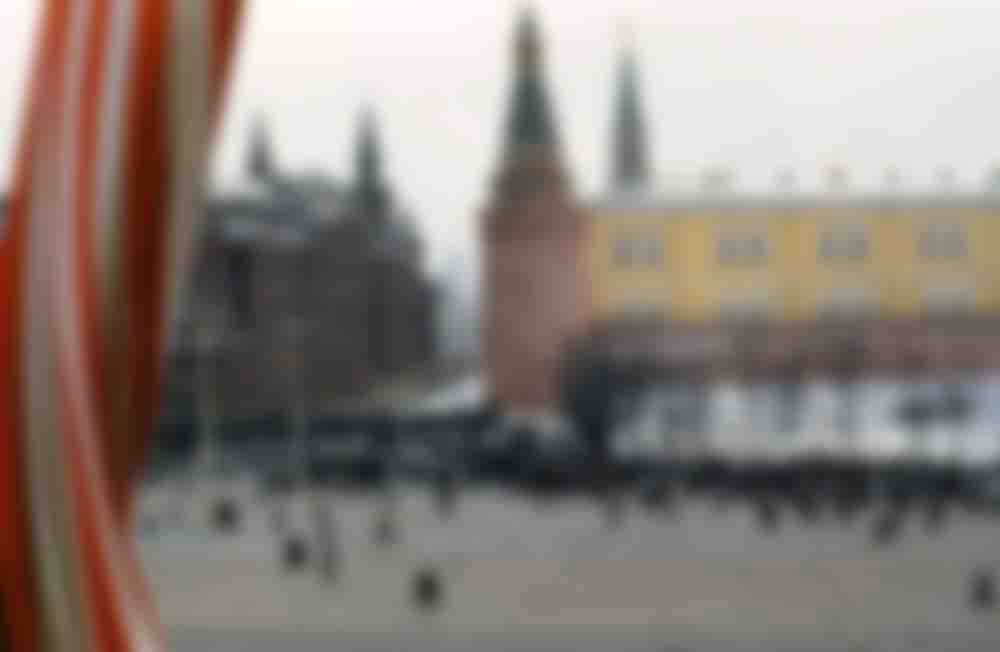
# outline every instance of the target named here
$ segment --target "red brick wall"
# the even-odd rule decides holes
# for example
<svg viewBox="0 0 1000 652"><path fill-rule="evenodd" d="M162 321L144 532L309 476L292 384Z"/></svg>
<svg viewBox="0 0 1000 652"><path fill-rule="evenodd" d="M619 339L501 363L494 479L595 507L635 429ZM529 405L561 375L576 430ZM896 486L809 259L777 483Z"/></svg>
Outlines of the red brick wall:
<svg viewBox="0 0 1000 652"><path fill-rule="evenodd" d="M585 321L584 280L581 275L583 217L556 188L511 202L497 204L485 214L483 240L483 341L486 379L495 399L504 407L517 410L544 410L555 406L558 399L557 375L561 356L570 338L582 331Z"/></svg>

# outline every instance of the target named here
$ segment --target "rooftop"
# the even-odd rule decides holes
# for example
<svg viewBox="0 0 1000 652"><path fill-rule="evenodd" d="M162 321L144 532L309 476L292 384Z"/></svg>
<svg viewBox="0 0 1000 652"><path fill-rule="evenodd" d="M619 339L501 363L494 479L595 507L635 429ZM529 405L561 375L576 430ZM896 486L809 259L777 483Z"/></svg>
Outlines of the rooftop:
<svg viewBox="0 0 1000 652"><path fill-rule="evenodd" d="M590 209L605 212L615 211L650 212L716 209L728 211L787 210L822 208L889 210L919 208L976 209L1000 209L1000 191L982 191L918 190L908 191L895 189L884 191L861 190L857 191L741 191L737 190L715 191L677 190L666 192L655 192L636 189L607 193L589 202Z"/></svg>

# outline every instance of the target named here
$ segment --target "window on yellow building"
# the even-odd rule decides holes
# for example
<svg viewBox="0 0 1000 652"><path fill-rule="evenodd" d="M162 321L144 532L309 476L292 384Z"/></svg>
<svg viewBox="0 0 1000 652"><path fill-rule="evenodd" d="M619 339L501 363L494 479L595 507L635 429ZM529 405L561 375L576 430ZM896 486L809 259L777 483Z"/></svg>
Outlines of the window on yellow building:
<svg viewBox="0 0 1000 652"><path fill-rule="evenodd" d="M924 228L920 235L919 242L919 253L924 258L934 260L961 259L967 255L967 244L964 229L958 224L932 224Z"/></svg>
<svg viewBox="0 0 1000 652"><path fill-rule="evenodd" d="M862 227L838 227L824 232L819 243L819 252L820 258L829 261L854 262L866 259L869 254L869 240L867 231Z"/></svg>
<svg viewBox="0 0 1000 652"><path fill-rule="evenodd" d="M720 264L746 266L763 264L768 256L768 242L763 236L756 234L724 234L718 240L718 259Z"/></svg>
<svg viewBox="0 0 1000 652"><path fill-rule="evenodd" d="M645 260L647 265L653 267L657 267L661 265L663 261L663 242L657 238L651 238L644 241L645 243Z"/></svg>
<svg viewBox="0 0 1000 652"><path fill-rule="evenodd" d="M659 267L663 261L663 243L660 239L653 237L631 235L619 237L615 242L614 257L615 264L619 267L630 268L640 268Z"/></svg>
<svg viewBox="0 0 1000 652"><path fill-rule="evenodd" d="M614 250L614 261L617 267L631 267L633 259L633 239L629 237L624 237L616 240Z"/></svg>

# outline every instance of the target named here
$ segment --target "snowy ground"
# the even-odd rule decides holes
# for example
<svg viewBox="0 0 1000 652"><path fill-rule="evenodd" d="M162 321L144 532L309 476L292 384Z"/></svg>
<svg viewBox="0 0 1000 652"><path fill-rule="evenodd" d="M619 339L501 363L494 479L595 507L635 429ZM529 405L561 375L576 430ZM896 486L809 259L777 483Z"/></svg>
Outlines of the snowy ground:
<svg viewBox="0 0 1000 652"><path fill-rule="evenodd" d="M245 531L229 539L190 522L186 527L140 533L142 553L159 597L162 614L177 650L382 650L535 649L550 650L1000 649L1000 611L971 611L966 603L970 573L984 563L1000 568L996 536L1000 525L954 513L945 532L928 533L920 520L908 523L903 539L891 549L872 549L868 538L869 514L847 527L830 517L809 528L788 514L776 535L759 532L746 509L737 505L721 513L704 504L688 503L672 516L653 515L633 506L622 529L608 530L595 506L581 502L540 505L492 492L463 496L457 517L442 523L425 495L411 492L401 498L402 543L392 549L376 549L369 544L374 502L365 498L332 497L345 563L340 583L325 587L312 572L287 575L278 566L278 542L269 527L269 507L244 488L242 501L250 513ZM412 572L428 562L441 569L447 590L443 607L433 615L414 611L408 599ZM144 511L151 515L163 506L163 491L148 494ZM205 508L203 500L188 504L189 518ZM300 513L295 520L301 530L306 522Z"/></svg>

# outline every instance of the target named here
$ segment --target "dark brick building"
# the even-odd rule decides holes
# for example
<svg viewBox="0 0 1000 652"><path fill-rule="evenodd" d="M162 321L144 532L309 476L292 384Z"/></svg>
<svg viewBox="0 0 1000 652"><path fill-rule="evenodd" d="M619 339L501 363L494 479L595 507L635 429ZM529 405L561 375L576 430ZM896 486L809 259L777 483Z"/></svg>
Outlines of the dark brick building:
<svg viewBox="0 0 1000 652"><path fill-rule="evenodd" d="M283 411L291 394L302 391L315 409L362 395L376 384L429 364L435 355L434 329L435 290L423 271L423 245L410 217L395 207L381 174L379 145L373 117L365 115L359 131L355 180L350 186L320 174L291 176L282 172L275 163L266 129L258 124L252 136L244 185L216 192L209 203L207 223L185 309L171 344L169 377L166 389L166 419L185 419L196 413L198 392L217 391L219 409L227 416L250 416Z"/></svg>

